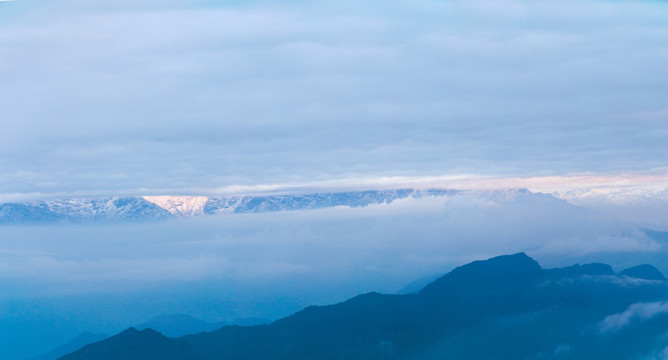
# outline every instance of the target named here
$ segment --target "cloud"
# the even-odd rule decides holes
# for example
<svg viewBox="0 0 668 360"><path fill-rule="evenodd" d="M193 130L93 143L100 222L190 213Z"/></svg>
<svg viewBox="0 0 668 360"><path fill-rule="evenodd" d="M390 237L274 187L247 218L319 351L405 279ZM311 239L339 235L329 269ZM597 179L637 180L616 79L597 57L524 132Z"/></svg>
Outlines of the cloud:
<svg viewBox="0 0 668 360"><path fill-rule="evenodd" d="M660 348L652 353L652 354L645 356L641 359L646 360L667 360L668 358L668 347L663 347L665 348Z"/></svg>
<svg viewBox="0 0 668 360"><path fill-rule="evenodd" d="M358 177L413 176L471 173L525 175L595 171L603 173L649 169L666 165L654 154L665 153L665 122L661 119L665 85L664 10L657 2L533 2L516 1L451 3L398 1L368 4L334 2L269 4L261 2L215 6L202 2L100 2L64 1L55 6L46 2L14 2L3 5L6 20L0 27L0 77L0 100L5 120L0 138L0 193L136 192L145 189L215 188L232 184L251 185Z"/></svg>
<svg viewBox="0 0 668 360"><path fill-rule="evenodd" d="M611 315L605 318L599 325L600 333L610 333L619 331L633 322L639 322L648 320L654 317L668 312L668 302L652 302L650 303L636 303L631 305L628 309L621 313Z"/></svg>
<svg viewBox="0 0 668 360"><path fill-rule="evenodd" d="M560 241L547 243L540 247L537 253L556 254L584 255L603 251L613 253L642 252L649 253L659 251L663 246L639 231L637 231L630 235L622 234L603 234L584 236L573 234L573 237L565 238Z"/></svg>

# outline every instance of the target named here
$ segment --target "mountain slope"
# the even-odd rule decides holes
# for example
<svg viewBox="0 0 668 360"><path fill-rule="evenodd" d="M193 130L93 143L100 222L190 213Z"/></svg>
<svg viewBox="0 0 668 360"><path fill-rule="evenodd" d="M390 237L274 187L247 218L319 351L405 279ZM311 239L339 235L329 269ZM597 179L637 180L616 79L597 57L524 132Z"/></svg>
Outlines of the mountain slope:
<svg viewBox="0 0 668 360"><path fill-rule="evenodd" d="M100 341L109 337L108 335L94 334L89 332L85 332L80 334L71 341L52 350L45 354L35 357L28 359L31 360L54 360L59 358L67 354L75 351L89 344Z"/></svg>
<svg viewBox="0 0 668 360"><path fill-rule="evenodd" d="M173 217L170 213L153 203L137 197L113 197L98 199L79 199L53 200L21 204L0 204L0 224L43 223L65 222L72 223L106 222L129 221L152 221L161 220Z"/></svg>
<svg viewBox="0 0 668 360"><path fill-rule="evenodd" d="M668 345L664 329L668 300L668 282L633 279L610 273L604 264L585 265L561 269L544 270L535 261L524 254L515 254L464 265L434 281L417 294L402 295L364 294L335 305L310 307L271 324L251 327L227 326L213 332L148 342L139 334L132 332L112 343L110 339L89 346L61 359L97 359L99 355L128 359L158 359L151 354L164 354L164 348L182 347L184 358L217 359L425 359L449 358L458 359L589 358L599 352L608 354L608 359L623 359L644 355ZM605 322L614 323L616 318L634 320L630 325L644 336L629 336L631 343L620 342L618 335L627 331L626 323L619 325L620 330L606 332ZM621 315L630 309L643 309L647 306L654 310L651 317L646 310L636 317ZM136 357L133 346L146 351L143 357Z"/></svg>

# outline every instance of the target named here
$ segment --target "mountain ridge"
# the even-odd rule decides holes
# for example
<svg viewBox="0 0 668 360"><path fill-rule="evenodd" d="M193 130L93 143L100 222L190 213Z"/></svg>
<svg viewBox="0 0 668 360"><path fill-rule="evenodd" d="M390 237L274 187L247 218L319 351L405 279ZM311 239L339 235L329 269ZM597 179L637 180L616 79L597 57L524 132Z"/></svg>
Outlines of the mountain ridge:
<svg viewBox="0 0 668 360"><path fill-rule="evenodd" d="M568 203L549 194L535 193L525 189L503 189L491 191L469 191L446 189L421 189L406 188L390 190L375 190L336 192L320 192L304 194L262 195L243 195L222 197L208 196L123 196L35 201L23 203L0 203L0 225L25 224L48 224L67 223L71 224L160 221L182 217L188 217L248 213L263 213L283 211L312 210L342 206L356 208L382 204L388 204L398 200L412 198L443 197L465 195L490 203L528 203L532 201L544 202L549 201L562 204Z"/></svg>
<svg viewBox="0 0 668 360"><path fill-rule="evenodd" d="M627 275L609 274L607 267L594 263L558 269L542 269L538 263L523 252L474 262L459 267L435 280L416 294L388 295L373 292L359 295L338 304L308 307L294 314L267 325L251 326L225 326L215 331L171 339L155 333L139 335L134 330L88 346L81 350L65 356L61 360L86 360L109 355L130 360L163 358L165 349L179 349L183 359L341 359L433 359L445 357L459 359L504 359L527 358L549 350L554 353L559 346L568 344L568 353L560 352L561 357L545 355L541 358L590 358L599 352L606 353L611 360L635 356L647 338L668 347L668 341L658 329L656 323L668 325L668 317L655 311L657 318L635 323L633 330L648 335L625 348L619 348L615 335L599 332L600 325L619 314L654 303L663 301L668 305L668 281L635 281ZM460 347L471 341L479 342L477 346ZM139 352L152 355L143 358L135 356ZM127 345L134 341L138 347ZM525 334L510 337L506 334ZM143 337L151 338L144 343Z"/></svg>
<svg viewBox="0 0 668 360"><path fill-rule="evenodd" d="M304 194L230 196L226 197L198 196L122 196L91 198L78 198L17 203L0 203L0 224L47 223L95 223L127 221L136 222L157 221L180 217L242 213L256 213L297 210L308 210L339 206L359 207L392 202L399 199L450 195L459 193L455 190L435 189L424 190L408 189L378 190L339 192L328 192Z"/></svg>

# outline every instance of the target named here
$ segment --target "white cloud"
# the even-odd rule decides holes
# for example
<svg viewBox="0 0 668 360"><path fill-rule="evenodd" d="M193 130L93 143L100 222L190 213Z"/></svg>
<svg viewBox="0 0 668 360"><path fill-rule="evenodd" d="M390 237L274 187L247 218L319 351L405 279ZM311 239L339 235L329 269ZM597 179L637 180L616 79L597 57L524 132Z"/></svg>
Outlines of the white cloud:
<svg viewBox="0 0 668 360"><path fill-rule="evenodd" d="M600 331L603 333L610 333L619 331L633 322L639 322L648 320L658 315L663 314L668 312L668 302L652 302L650 303L636 303L631 305L628 309L621 313L611 315L605 318L599 325Z"/></svg>

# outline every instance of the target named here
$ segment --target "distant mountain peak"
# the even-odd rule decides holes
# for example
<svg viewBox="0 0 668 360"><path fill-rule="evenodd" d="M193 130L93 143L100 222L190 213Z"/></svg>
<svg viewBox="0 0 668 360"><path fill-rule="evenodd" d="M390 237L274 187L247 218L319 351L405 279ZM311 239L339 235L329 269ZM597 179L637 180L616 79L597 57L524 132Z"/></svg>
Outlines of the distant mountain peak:
<svg viewBox="0 0 668 360"><path fill-rule="evenodd" d="M134 327L130 327L122 331L117 335L134 335L145 330L148 332L157 332L156 330L150 329L139 330Z"/></svg>
<svg viewBox="0 0 668 360"><path fill-rule="evenodd" d="M143 196L143 199L153 203L177 216L192 216L204 214L204 208L209 199L207 196Z"/></svg>
<svg viewBox="0 0 668 360"><path fill-rule="evenodd" d="M540 265L532 258L523 252L514 254L498 256L485 260L478 260L456 268L447 275L453 276L457 276L465 273L469 275L484 276L491 276L496 277L500 276L517 275L539 272L541 269Z"/></svg>
<svg viewBox="0 0 668 360"><path fill-rule="evenodd" d="M138 330L134 327L130 327L122 332L103 341L87 345L75 352L64 356L60 359L92 359L101 360L124 359L151 359L172 360L197 359L197 356L191 352L190 347L182 341L176 341L166 337L157 331L150 329Z"/></svg>
<svg viewBox="0 0 668 360"><path fill-rule="evenodd" d="M484 260L480 260L458 267L425 287L419 294L434 294L448 292L450 288L471 287L476 287L482 284L491 284L496 286L506 283L513 283L529 281L538 278L542 273L542 269L536 261L522 252L516 254L499 256Z"/></svg>
<svg viewBox="0 0 668 360"><path fill-rule="evenodd" d="M647 280L666 280L666 277L655 267L651 265L647 264L642 264L623 270L618 275Z"/></svg>
<svg viewBox="0 0 668 360"><path fill-rule="evenodd" d="M153 329L168 337L176 337L190 334L194 334L206 331L212 331L226 324L223 323L213 323L184 314L163 314L150 318L146 322L136 325L133 327L140 330L147 329Z"/></svg>
<svg viewBox="0 0 668 360"><path fill-rule="evenodd" d="M576 264L568 267L549 269L544 270L548 276L555 278L571 278L581 276L597 276L604 275L613 276L615 273L611 266L607 264L598 263L582 264Z"/></svg>

